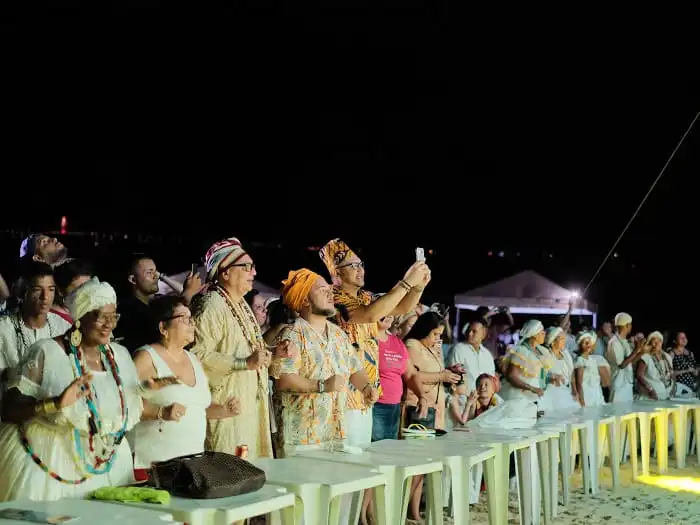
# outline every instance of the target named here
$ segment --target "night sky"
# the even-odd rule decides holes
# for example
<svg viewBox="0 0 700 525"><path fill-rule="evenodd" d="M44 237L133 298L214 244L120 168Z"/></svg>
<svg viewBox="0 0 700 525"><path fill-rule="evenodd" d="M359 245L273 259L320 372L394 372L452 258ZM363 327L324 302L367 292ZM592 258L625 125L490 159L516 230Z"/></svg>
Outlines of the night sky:
<svg viewBox="0 0 700 525"><path fill-rule="evenodd" d="M262 248L258 257L260 279L274 285L290 267L319 263L310 248L338 235L364 252L370 288L381 291L402 276L418 245L435 251L433 298L447 301L451 295L531 267L567 287L586 285L700 107L690 64L656 46L637 44L636 36L611 28L549 31L501 24L486 33L487 22L454 9L455 2L404 2L401 8L305 10L294 5L280 9L247 7L240 3L191 14L151 1L145 9L96 10L74 1L55 11L27 10L4 22L4 40L10 57L6 64L5 129L2 220L6 228L54 229L63 214L69 217L71 230L163 233L185 239L172 251L180 262L201 257L209 242L222 235L283 245L282 252ZM694 300L699 290L694 250L695 194L691 184L700 167L700 124L684 144L589 294L607 316L625 308L646 328L692 329Z"/></svg>

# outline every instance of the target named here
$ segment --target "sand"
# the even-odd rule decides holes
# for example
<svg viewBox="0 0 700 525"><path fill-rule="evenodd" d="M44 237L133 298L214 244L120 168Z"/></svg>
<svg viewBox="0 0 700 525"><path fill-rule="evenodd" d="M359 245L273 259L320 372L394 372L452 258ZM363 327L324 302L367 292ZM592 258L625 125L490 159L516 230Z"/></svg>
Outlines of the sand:
<svg viewBox="0 0 700 525"><path fill-rule="evenodd" d="M613 494L610 471L607 467L600 470L600 479L601 491L597 496L587 496L583 493L581 472L577 471L571 478L572 486L570 502L567 507L559 506L559 512L553 523L559 525L648 525L687 525L700 524L700 470L695 457L689 457L686 464L690 466L684 469L669 468L669 472L662 477L652 474L647 481L654 482L666 482L666 488L644 483L640 480L632 481L631 465L627 463L621 467L621 487ZM479 504L472 506L471 514L472 524L488 524L488 514L484 494ZM511 498L509 509L509 524L518 524L519 520L516 499ZM453 525L451 518L445 518L445 524ZM683 489L676 486L682 478ZM655 465L652 460L651 471L655 473Z"/></svg>

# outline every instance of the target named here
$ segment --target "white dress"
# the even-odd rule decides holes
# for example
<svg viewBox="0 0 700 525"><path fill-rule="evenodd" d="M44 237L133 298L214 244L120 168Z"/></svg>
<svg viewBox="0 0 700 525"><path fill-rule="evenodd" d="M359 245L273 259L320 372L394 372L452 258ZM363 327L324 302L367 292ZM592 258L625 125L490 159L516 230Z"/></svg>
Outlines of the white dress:
<svg viewBox="0 0 700 525"><path fill-rule="evenodd" d="M184 384L172 385L143 396L150 402L163 407L177 403L187 407L186 413L179 422L146 420L139 423L133 428L134 458L134 468L150 468L152 462L162 461L181 456L203 453L207 427L206 410L211 405L211 396L207 377L199 360L189 352L185 352L194 369L195 383L192 387ZM152 360L158 378L171 377L175 375L167 364L151 346L145 346L138 350L148 352Z"/></svg>
<svg viewBox="0 0 700 525"><path fill-rule="evenodd" d="M574 365L576 369L580 368L584 368L582 386L586 408L602 406L606 404L603 395L599 370L599 361L592 356L585 357L578 356Z"/></svg>
<svg viewBox="0 0 700 525"><path fill-rule="evenodd" d="M516 346L507 353L505 358L511 366L517 366L520 371L520 380L532 387L545 389L546 385L546 377L552 366L552 356L548 349L542 346L538 346L537 350L524 343ZM502 398L507 401L521 399L530 400L538 405L538 410L545 410L549 408L544 397L541 398L533 392L515 387L506 380L503 384L501 391Z"/></svg>
<svg viewBox="0 0 700 525"><path fill-rule="evenodd" d="M611 368L612 380L610 396L611 403L623 403L632 402L634 398L633 388L634 380L634 373L633 366L629 365L623 369L618 366L628 357L632 354L632 348L627 340L616 334L609 341L605 356Z"/></svg>
<svg viewBox="0 0 700 525"><path fill-rule="evenodd" d="M672 381L667 387L664 382L659 367L661 367L670 378L671 368L666 358L662 356L657 367L654 357L648 354L644 354L641 359L646 365L645 378L650 387L654 390L659 400L666 400L671 397L673 384ZM640 396L640 398L646 398L646 396Z"/></svg>
<svg viewBox="0 0 700 525"><path fill-rule="evenodd" d="M55 479L41 469L32 459L20 441L20 434L17 425L1 424L0 432L0 502L18 499L53 500L64 498L81 498L99 487L124 485L133 482L133 466L130 446L125 438L116 447L116 454L110 470L106 473L94 476L80 484L66 484ZM34 418L25 424L27 440L37 457L52 471L67 480L76 480L84 477L84 462L77 463L72 429L78 429L80 433L80 445L84 451L88 450L88 407L84 399L56 414ZM41 399L59 396L75 378L73 360L56 341L47 338L30 348L25 361L8 388L16 387L25 395ZM104 432L116 432L121 428L123 420L119 392L111 372L108 367L106 372L93 371L92 387L96 394L97 405ZM130 430L139 420L143 409L138 389L139 382L135 367L127 350L118 344L111 344L123 387L128 415L126 428ZM98 437L95 448L101 446Z"/></svg>
<svg viewBox="0 0 700 525"><path fill-rule="evenodd" d="M552 384L547 385L543 399L543 405L547 407L552 411L573 412L581 407L572 395L571 384L573 378L574 366L573 358L567 349L562 349L562 359L557 358L552 353L552 367L549 372L564 377L565 383L559 387Z"/></svg>

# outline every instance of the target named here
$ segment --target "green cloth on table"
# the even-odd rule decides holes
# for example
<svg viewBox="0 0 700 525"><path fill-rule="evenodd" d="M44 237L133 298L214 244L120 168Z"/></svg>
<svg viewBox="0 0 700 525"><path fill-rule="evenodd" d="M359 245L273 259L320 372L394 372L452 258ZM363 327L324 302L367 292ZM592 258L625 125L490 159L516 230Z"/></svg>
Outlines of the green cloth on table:
<svg viewBox="0 0 700 525"><path fill-rule="evenodd" d="M91 493L89 497L91 499L109 501L133 502L154 503L166 505L170 502L170 495L167 491L144 487L103 487Z"/></svg>

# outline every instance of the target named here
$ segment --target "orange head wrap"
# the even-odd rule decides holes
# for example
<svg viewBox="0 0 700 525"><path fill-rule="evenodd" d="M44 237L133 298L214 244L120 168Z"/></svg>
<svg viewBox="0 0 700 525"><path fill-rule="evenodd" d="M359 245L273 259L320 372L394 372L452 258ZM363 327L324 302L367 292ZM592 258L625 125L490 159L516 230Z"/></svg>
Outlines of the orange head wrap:
<svg viewBox="0 0 700 525"><path fill-rule="evenodd" d="M334 239L330 241L320 250L319 255L327 268L332 278L337 274L337 267L346 259L354 253L345 242L339 239Z"/></svg>
<svg viewBox="0 0 700 525"><path fill-rule="evenodd" d="M286 280L282 281L283 288L282 292L283 303L296 312L300 311L314 284L321 276L306 268L294 271L290 271Z"/></svg>

